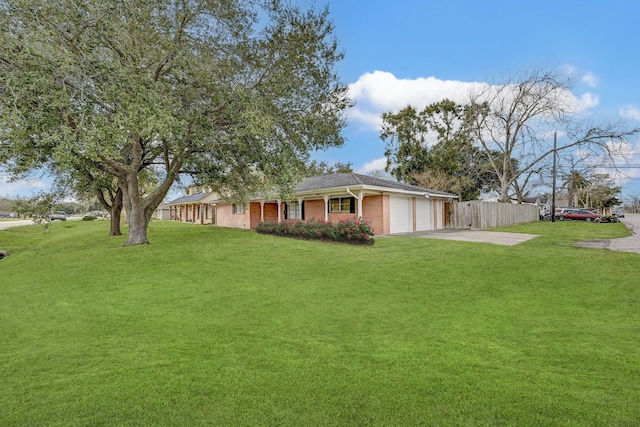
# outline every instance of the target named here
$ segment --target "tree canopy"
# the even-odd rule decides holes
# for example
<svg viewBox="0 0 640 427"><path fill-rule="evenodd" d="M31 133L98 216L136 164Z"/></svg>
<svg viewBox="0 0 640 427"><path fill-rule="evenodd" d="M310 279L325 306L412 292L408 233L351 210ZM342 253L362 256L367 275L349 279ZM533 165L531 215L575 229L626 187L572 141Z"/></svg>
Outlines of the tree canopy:
<svg viewBox="0 0 640 427"><path fill-rule="evenodd" d="M387 112L383 114L383 123L380 137L386 142L387 170L397 179L411 184L424 186L433 189L458 194L461 200L477 199L481 190L490 184L491 177L487 173L489 164L484 153L473 144L472 120L473 110L446 99L439 102L428 105L420 112L410 105L397 112Z"/></svg>
<svg viewBox="0 0 640 427"><path fill-rule="evenodd" d="M286 193L296 180L311 150L342 145L343 110L351 104L334 68L342 58L327 8L303 10L285 1L217 0L118 0L106 2L95 0L7 0L0 5L0 43L4 46L0 56L0 156L14 175L45 166L58 171L87 171L112 177L121 191L129 222L128 244L148 243L146 230L152 214L180 173L189 172L227 192L248 191L266 184ZM151 170L158 182L151 192L144 190L140 179Z"/></svg>

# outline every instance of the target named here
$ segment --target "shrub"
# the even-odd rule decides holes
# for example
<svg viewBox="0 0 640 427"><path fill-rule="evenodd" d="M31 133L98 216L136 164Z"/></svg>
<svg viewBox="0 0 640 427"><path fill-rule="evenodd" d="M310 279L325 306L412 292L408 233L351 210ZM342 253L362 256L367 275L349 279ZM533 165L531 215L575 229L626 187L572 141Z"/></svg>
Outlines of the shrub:
<svg viewBox="0 0 640 427"><path fill-rule="evenodd" d="M341 220L336 223L320 220L311 219L307 222L299 221L286 221L279 223L261 222L256 229L258 233L284 236L304 239L341 242L357 244L374 244L373 231L368 221L352 219Z"/></svg>
<svg viewBox="0 0 640 427"><path fill-rule="evenodd" d="M85 221L92 221L96 219L96 217L91 215L85 215L87 216L83 216L82 220Z"/></svg>

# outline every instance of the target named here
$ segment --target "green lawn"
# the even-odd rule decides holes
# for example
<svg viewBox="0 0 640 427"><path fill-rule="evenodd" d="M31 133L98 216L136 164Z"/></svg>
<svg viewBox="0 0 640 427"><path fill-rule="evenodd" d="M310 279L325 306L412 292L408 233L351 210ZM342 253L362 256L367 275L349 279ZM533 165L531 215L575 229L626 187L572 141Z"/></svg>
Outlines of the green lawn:
<svg viewBox="0 0 640 427"><path fill-rule="evenodd" d="M578 240L626 236L623 224L539 223L504 229L541 235L515 247L403 237L383 238L366 247L285 239L246 231L163 222L150 224L150 246L122 247L125 237L107 238L108 222L55 222L48 233L31 226L0 231L0 247L11 254L0 262L0 426L128 426L255 425L320 426L410 425L629 426L640 423L640 255L574 247Z"/></svg>

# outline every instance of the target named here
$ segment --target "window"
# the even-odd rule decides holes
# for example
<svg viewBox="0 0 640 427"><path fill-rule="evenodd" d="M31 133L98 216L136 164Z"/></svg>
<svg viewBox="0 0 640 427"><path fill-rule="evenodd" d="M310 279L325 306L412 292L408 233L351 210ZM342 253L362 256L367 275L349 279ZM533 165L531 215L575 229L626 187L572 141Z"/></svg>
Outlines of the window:
<svg viewBox="0 0 640 427"><path fill-rule="evenodd" d="M300 204L297 202L292 202L290 203L286 203L285 212L285 219L302 219Z"/></svg>
<svg viewBox="0 0 640 427"><path fill-rule="evenodd" d="M233 214L245 214L246 212L246 208L244 204L232 204Z"/></svg>
<svg viewBox="0 0 640 427"><path fill-rule="evenodd" d="M344 198L336 198L330 199L329 208L331 212L346 212L355 213L355 199L352 197L346 197Z"/></svg>

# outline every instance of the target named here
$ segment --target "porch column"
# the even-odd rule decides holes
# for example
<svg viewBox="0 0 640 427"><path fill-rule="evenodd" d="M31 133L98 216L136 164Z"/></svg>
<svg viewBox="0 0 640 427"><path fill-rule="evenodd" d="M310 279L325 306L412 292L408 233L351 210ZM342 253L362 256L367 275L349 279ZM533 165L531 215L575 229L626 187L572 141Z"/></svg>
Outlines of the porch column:
<svg viewBox="0 0 640 427"><path fill-rule="evenodd" d="M363 218L363 210L362 212L363 207L363 203L364 191L360 191L359 193L359 197L357 199L358 201L357 206L358 216L361 221Z"/></svg>
<svg viewBox="0 0 640 427"><path fill-rule="evenodd" d="M282 220L281 219L281 202L278 198L276 201L277 205L277 221L279 224Z"/></svg>
<svg viewBox="0 0 640 427"><path fill-rule="evenodd" d="M329 196L324 196L324 221L328 221L328 218Z"/></svg>
<svg viewBox="0 0 640 427"><path fill-rule="evenodd" d="M261 206L260 215L260 221L263 222L264 222L264 201L260 201L260 208Z"/></svg>
<svg viewBox="0 0 640 427"><path fill-rule="evenodd" d="M304 221L303 212L303 199L301 198L296 199L298 200L299 218L302 221Z"/></svg>

